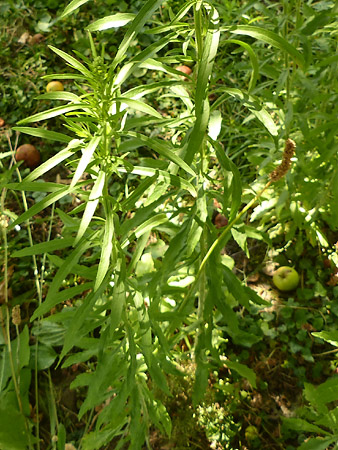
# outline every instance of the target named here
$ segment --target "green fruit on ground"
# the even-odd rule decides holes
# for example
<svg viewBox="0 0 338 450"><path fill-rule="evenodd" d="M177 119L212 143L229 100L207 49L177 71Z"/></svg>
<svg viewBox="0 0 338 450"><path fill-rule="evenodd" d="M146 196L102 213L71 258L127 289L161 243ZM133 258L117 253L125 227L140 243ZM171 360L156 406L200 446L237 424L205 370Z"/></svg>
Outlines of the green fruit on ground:
<svg viewBox="0 0 338 450"><path fill-rule="evenodd" d="M251 425L247 427L245 431L245 437L247 441L252 441L257 438L259 437L259 435L258 431L256 427L252 425Z"/></svg>
<svg viewBox="0 0 338 450"><path fill-rule="evenodd" d="M297 272L293 267L283 266L278 268L275 272L273 276L273 281L275 285L279 290L283 291L287 291L294 290L298 286L299 282L299 276Z"/></svg>
<svg viewBox="0 0 338 450"><path fill-rule="evenodd" d="M55 91L63 91L64 89L63 84L59 81L52 81L48 83L46 89L47 93Z"/></svg>
<svg viewBox="0 0 338 450"><path fill-rule="evenodd" d="M35 168L40 162L40 154L38 150L33 145L29 144L24 144L20 146L19 146L16 151L15 156L16 161L20 161L23 160L28 168Z"/></svg>

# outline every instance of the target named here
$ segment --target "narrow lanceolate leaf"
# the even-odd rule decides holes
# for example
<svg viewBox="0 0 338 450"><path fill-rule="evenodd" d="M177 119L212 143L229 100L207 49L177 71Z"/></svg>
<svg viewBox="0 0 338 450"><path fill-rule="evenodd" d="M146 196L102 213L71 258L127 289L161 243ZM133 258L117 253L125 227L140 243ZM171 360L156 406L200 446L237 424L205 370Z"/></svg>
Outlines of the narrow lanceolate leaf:
<svg viewBox="0 0 338 450"><path fill-rule="evenodd" d="M125 25L135 18L135 14L127 13L120 13L108 16L107 16L94 22L86 28L91 32L97 31L101 31L112 28L117 28Z"/></svg>
<svg viewBox="0 0 338 450"><path fill-rule="evenodd" d="M139 142L139 146L148 146L162 156L163 156L176 164L181 168L194 177L196 176L194 170L179 157L175 152L170 149L168 144L158 139L154 138L150 138L146 136L139 133L133 132L128 132L125 136L132 136L135 143Z"/></svg>
<svg viewBox="0 0 338 450"><path fill-rule="evenodd" d="M26 182L24 181L20 183L9 183L4 186L8 189L24 191L45 192L56 192L60 190L60 184L58 183L46 182Z"/></svg>
<svg viewBox="0 0 338 450"><path fill-rule="evenodd" d="M109 268L113 246L114 225L113 216L109 200L105 200L104 204L105 208L106 218L105 224L104 235L102 245L101 255L96 278L95 282L94 291L98 289L102 283Z"/></svg>
<svg viewBox="0 0 338 450"><path fill-rule="evenodd" d="M247 94L238 89L234 88L223 88L222 91L240 100L250 111L267 129L272 136L278 136L278 129L271 116L268 112L262 105L258 104L256 99L250 95Z"/></svg>
<svg viewBox="0 0 338 450"><path fill-rule="evenodd" d="M67 6L64 10L60 18L63 18L71 13L82 5L86 3L91 0L72 0Z"/></svg>
<svg viewBox="0 0 338 450"><path fill-rule="evenodd" d="M127 171L125 168L121 167L118 168L118 171L122 173L131 173L143 176L153 177L154 175L158 175L158 180L163 181L169 185L172 185L180 188L185 189L194 197L198 196L197 195L195 187L189 182L178 176L167 173L169 172L148 167L143 167L137 166L131 171Z"/></svg>
<svg viewBox="0 0 338 450"><path fill-rule="evenodd" d="M24 180L24 182L33 181L66 159L71 156L75 153L75 148L79 146L82 142L81 140L72 140L67 147L59 152L54 156L39 166L28 175Z"/></svg>
<svg viewBox="0 0 338 450"><path fill-rule="evenodd" d="M101 137L102 136L96 136L91 139L91 140L87 146L83 149L82 150L82 156L76 170L74 175L70 186L73 187L81 177L87 166L90 162L95 151L100 141Z"/></svg>
<svg viewBox="0 0 338 450"><path fill-rule="evenodd" d="M121 44L120 44L119 48L112 65L114 67L121 62L124 58L127 50L131 42L135 37L149 18L150 18L156 9L162 4L163 0L148 0L141 9L133 21L131 25L128 29Z"/></svg>
<svg viewBox="0 0 338 450"><path fill-rule="evenodd" d="M115 106L117 102L121 102L121 106L120 110L125 110L127 106L135 110L140 111L160 119L162 119L162 116L153 108L145 103L141 101L128 98L125 97L122 97L114 99L114 104Z"/></svg>
<svg viewBox="0 0 338 450"><path fill-rule="evenodd" d="M76 104L56 107L49 110L38 113L33 115L18 122L19 125L29 123L36 122L59 116L68 112L77 110L82 109L86 107L88 108L88 104L86 103L80 103Z"/></svg>
<svg viewBox="0 0 338 450"><path fill-rule="evenodd" d="M51 252L69 247L73 244L75 238L71 237L71 238L60 239L56 239L51 241L40 243L14 252L11 256L14 257L22 257L40 254L45 253L51 253Z"/></svg>
<svg viewBox="0 0 338 450"><path fill-rule="evenodd" d="M66 258L54 277L49 289L47 296L45 300L34 313L31 322L37 317L42 315L48 312L56 303L55 303L58 292L63 282L69 274L74 266L78 261L81 255L88 249L91 244L90 242L84 239L72 253Z"/></svg>
<svg viewBox="0 0 338 450"><path fill-rule="evenodd" d="M71 101L80 103L81 102L81 98L75 94L71 92L63 91L53 91L55 92L51 92L43 94L42 94L36 97L36 99L53 100L60 100Z"/></svg>
<svg viewBox="0 0 338 450"><path fill-rule="evenodd" d="M90 223L100 199L104 185L105 181L105 173L101 170L94 184L86 206L76 238L74 243L74 247L77 244L84 234Z"/></svg>
<svg viewBox="0 0 338 450"><path fill-rule="evenodd" d="M217 52L220 36L220 32L218 28L218 15L215 9L212 13L213 25L210 21L211 28L208 29L203 45L203 51L199 62L195 101L195 110L196 120L190 136L184 159L187 164L190 165L194 159L194 155L198 152L203 142L204 137L206 133L209 120L209 115L210 111L209 104L207 97L208 93L209 82Z"/></svg>
<svg viewBox="0 0 338 450"><path fill-rule="evenodd" d="M43 139L61 142L67 143L71 141L73 138L62 133L46 130L41 128L25 127L12 127L13 130L33 136L37 137L41 137Z"/></svg>
<svg viewBox="0 0 338 450"><path fill-rule="evenodd" d="M168 221L168 218L166 214L162 213L161 213L147 220L135 229L128 238L123 241L121 245L122 248L125 248L132 240L137 239L145 233L159 225L160 225Z"/></svg>
<svg viewBox="0 0 338 450"><path fill-rule="evenodd" d="M251 46L247 43L239 40L234 39L230 39L224 42L229 43L234 43L241 46L248 52L253 70L249 84L248 89L248 93L249 91L250 93L255 86L259 75L259 66L258 59L256 55Z"/></svg>
<svg viewBox="0 0 338 450"><path fill-rule="evenodd" d="M224 27L223 30L227 30L231 33L243 35L247 35L267 43L289 53L292 58L302 67L305 65L304 57L297 49L282 37L272 31L249 25L240 25L235 27Z"/></svg>
<svg viewBox="0 0 338 450"><path fill-rule="evenodd" d="M70 55L52 46L49 46L49 48L62 58L72 67L87 77L91 79L93 78L91 72L81 63L76 59Z"/></svg>
<svg viewBox="0 0 338 450"><path fill-rule="evenodd" d="M17 225L29 219L50 205L66 195L71 192L69 186L64 186L56 192L54 192L45 197L44 199L37 203L28 210L18 217L14 222L9 225L9 230L13 229Z"/></svg>

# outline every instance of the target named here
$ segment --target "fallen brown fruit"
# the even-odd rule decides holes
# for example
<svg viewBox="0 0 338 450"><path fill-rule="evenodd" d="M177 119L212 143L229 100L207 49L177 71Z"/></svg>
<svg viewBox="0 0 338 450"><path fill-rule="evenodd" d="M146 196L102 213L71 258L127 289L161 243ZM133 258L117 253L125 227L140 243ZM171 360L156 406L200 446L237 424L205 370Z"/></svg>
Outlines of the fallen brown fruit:
<svg viewBox="0 0 338 450"><path fill-rule="evenodd" d="M63 91L64 89L63 84L59 81L52 81L48 83L46 89L47 93L55 91Z"/></svg>
<svg viewBox="0 0 338 450"><path fill-rule="evenodd" d="M219 213L215 216L214 223L216 228L218 229L226 226L227 224L228 226L228 219L223 215Z"/></svg>
<svg viewBox="0 0 338 450"><path fill-rule="evenodd" d="M0 127L3 127L5 124L5 120L2 118L0 118Z"/></svg>
<svg viewBox="0 0 338 450"><path fill-rule="evenodd" d="M36 167L40 162L40 154L38 150L33 145L29 144L24 144L20 146L17 149L15 156L16 161L21 161L22 159L25 163L27 167L32 168Z"/></svg>
<svg viewBox="0 0 338 450"><path fill-rule="evenodd" d="M189 67L185 65L181 65L181 66L176 67L176 70L181 72L187 75L190 75L192 73L192 69ZM185 76L184 78L186 78Z"/></svg>

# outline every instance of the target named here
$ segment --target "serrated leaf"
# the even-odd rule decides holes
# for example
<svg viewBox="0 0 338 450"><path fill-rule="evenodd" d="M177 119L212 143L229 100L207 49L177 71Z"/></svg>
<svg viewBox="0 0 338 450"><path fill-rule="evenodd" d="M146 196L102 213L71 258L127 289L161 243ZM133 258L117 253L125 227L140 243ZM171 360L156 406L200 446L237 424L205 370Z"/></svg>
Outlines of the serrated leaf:
<svg viewBox="0 0 338 450"><path fill-rule="evenodd" d="M256 375L254 371L246 365L233 361L227 359L225 363L226 366L231 369L234 370L240 374L240 375L248 380L253 388L256 389Z"/></svg>

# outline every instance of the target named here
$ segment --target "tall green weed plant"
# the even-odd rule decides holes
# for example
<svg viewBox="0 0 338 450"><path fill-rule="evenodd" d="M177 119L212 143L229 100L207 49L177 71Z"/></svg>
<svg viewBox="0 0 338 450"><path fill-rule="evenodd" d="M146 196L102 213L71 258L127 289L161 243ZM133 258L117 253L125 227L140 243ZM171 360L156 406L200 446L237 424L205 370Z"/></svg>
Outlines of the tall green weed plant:
<svg viewBox="0 0 338 450"><path fill-rule="evenodd" d="M252 24L231 26L222 23L218 11L211 2L196 0L187 1L174 12L169 6L166 12L157 13L163 2L159 0L147 0L137 14L119 13L98 20L87 27L91 58L76 51L71 55L55 47L50 48L69 66L69 73L48 75L46 79L73 80L73 90L40 94L39 99L63 103L22 120L16 130L38 138L64 143L64 148L33 171L19 183L7 183L5 189L40 192L43 197L3 229L4 235L68 196L81 200L77 207L67 212L56 206L55 211L63 224L61 236L17 251L10 256L17 258L46 255L49 265L57 268L44 299L42 293L43 274L35 270L39 288L39 303L30 319L36 344L29 347L27 326L22 329L7 356L17 353L18 365L12 364L12 380L20 378L22 385L16 387L17 399L30 382L29 353L35 356L31 369L49 368L57 356L51 356L49 364L39 365L41 349L52 349L51 336L63 347L56 361L64 368L87 363L87 370L77 375L70 387L87 391L78 413L88 424L79 445L84 450L100 449L115 441L117 448L141 449L144 444L150 449L149 430L153 425L169 436L171 432L171 420L164 406L154 394L153 384L170 397L166 374L182 376L183 371L177 358L179 342L190 334L194 336L192 351L196 368L193 398L195 407L199 404L207 387L211 361L222 364L213 340L214 308L222 314L230 335L240 341L250 341L250 334L240 329L238 318L233 310L234 300L245 309L250 303L266 304L256 293L241 283L229 268L220 251L231 237L244 247L248 236L264 239L244 222L247 212L272 185L267 172L255 178L252 192L243 197L241 173L219 140L222 127L222 106L231 99L237 101L259 125L279 159L287 131L274 121L267 106L255 92L259 70L257 54L246 37L269 45L301 67L307 65L302 53L277 33ZM221 44L239 47L249 55L251 74L247 87L214 86L213 70ZM30 447L40 447L39 428L27 424L27 407L13 408L13 414L22 420L20 444L12 448L25 448L21 439L31 438ZM127 27L116 54L107 59L105 48L100 46L100 36L105 30L122 26ZM41 181L41 177L63 162L73 174L68 185ZM170 116L149 103L148 99L173 99L181 105ZM212 220L215 199L221 206L221 211L228 219L228 225L219 233ZM226 364L256 386L256 377L252 370L235 361L228 360ZM46 126L28 126L59 116L64 123L65 132L50 131ZM129 48L134 46L138 33L149 34L149 45L129 57ZM54 429L60 450L66 439L65 429L54 410ZM148 71L158 74L156 81L131 87L128 83ZM1 399L10 402L14 387L8 384L11 374L7 371ZM89 0L74 0L64 9L64 18ZM173 67L183 63L192 66L193 73L185 77ZM9 312L7 308L4 332L9 339ZM216 161L221 175L215 180L212 161ZM217 95L216 100L210 105L209 94ZM7 360L6 353L1 362L3 371Z"/></svg>

